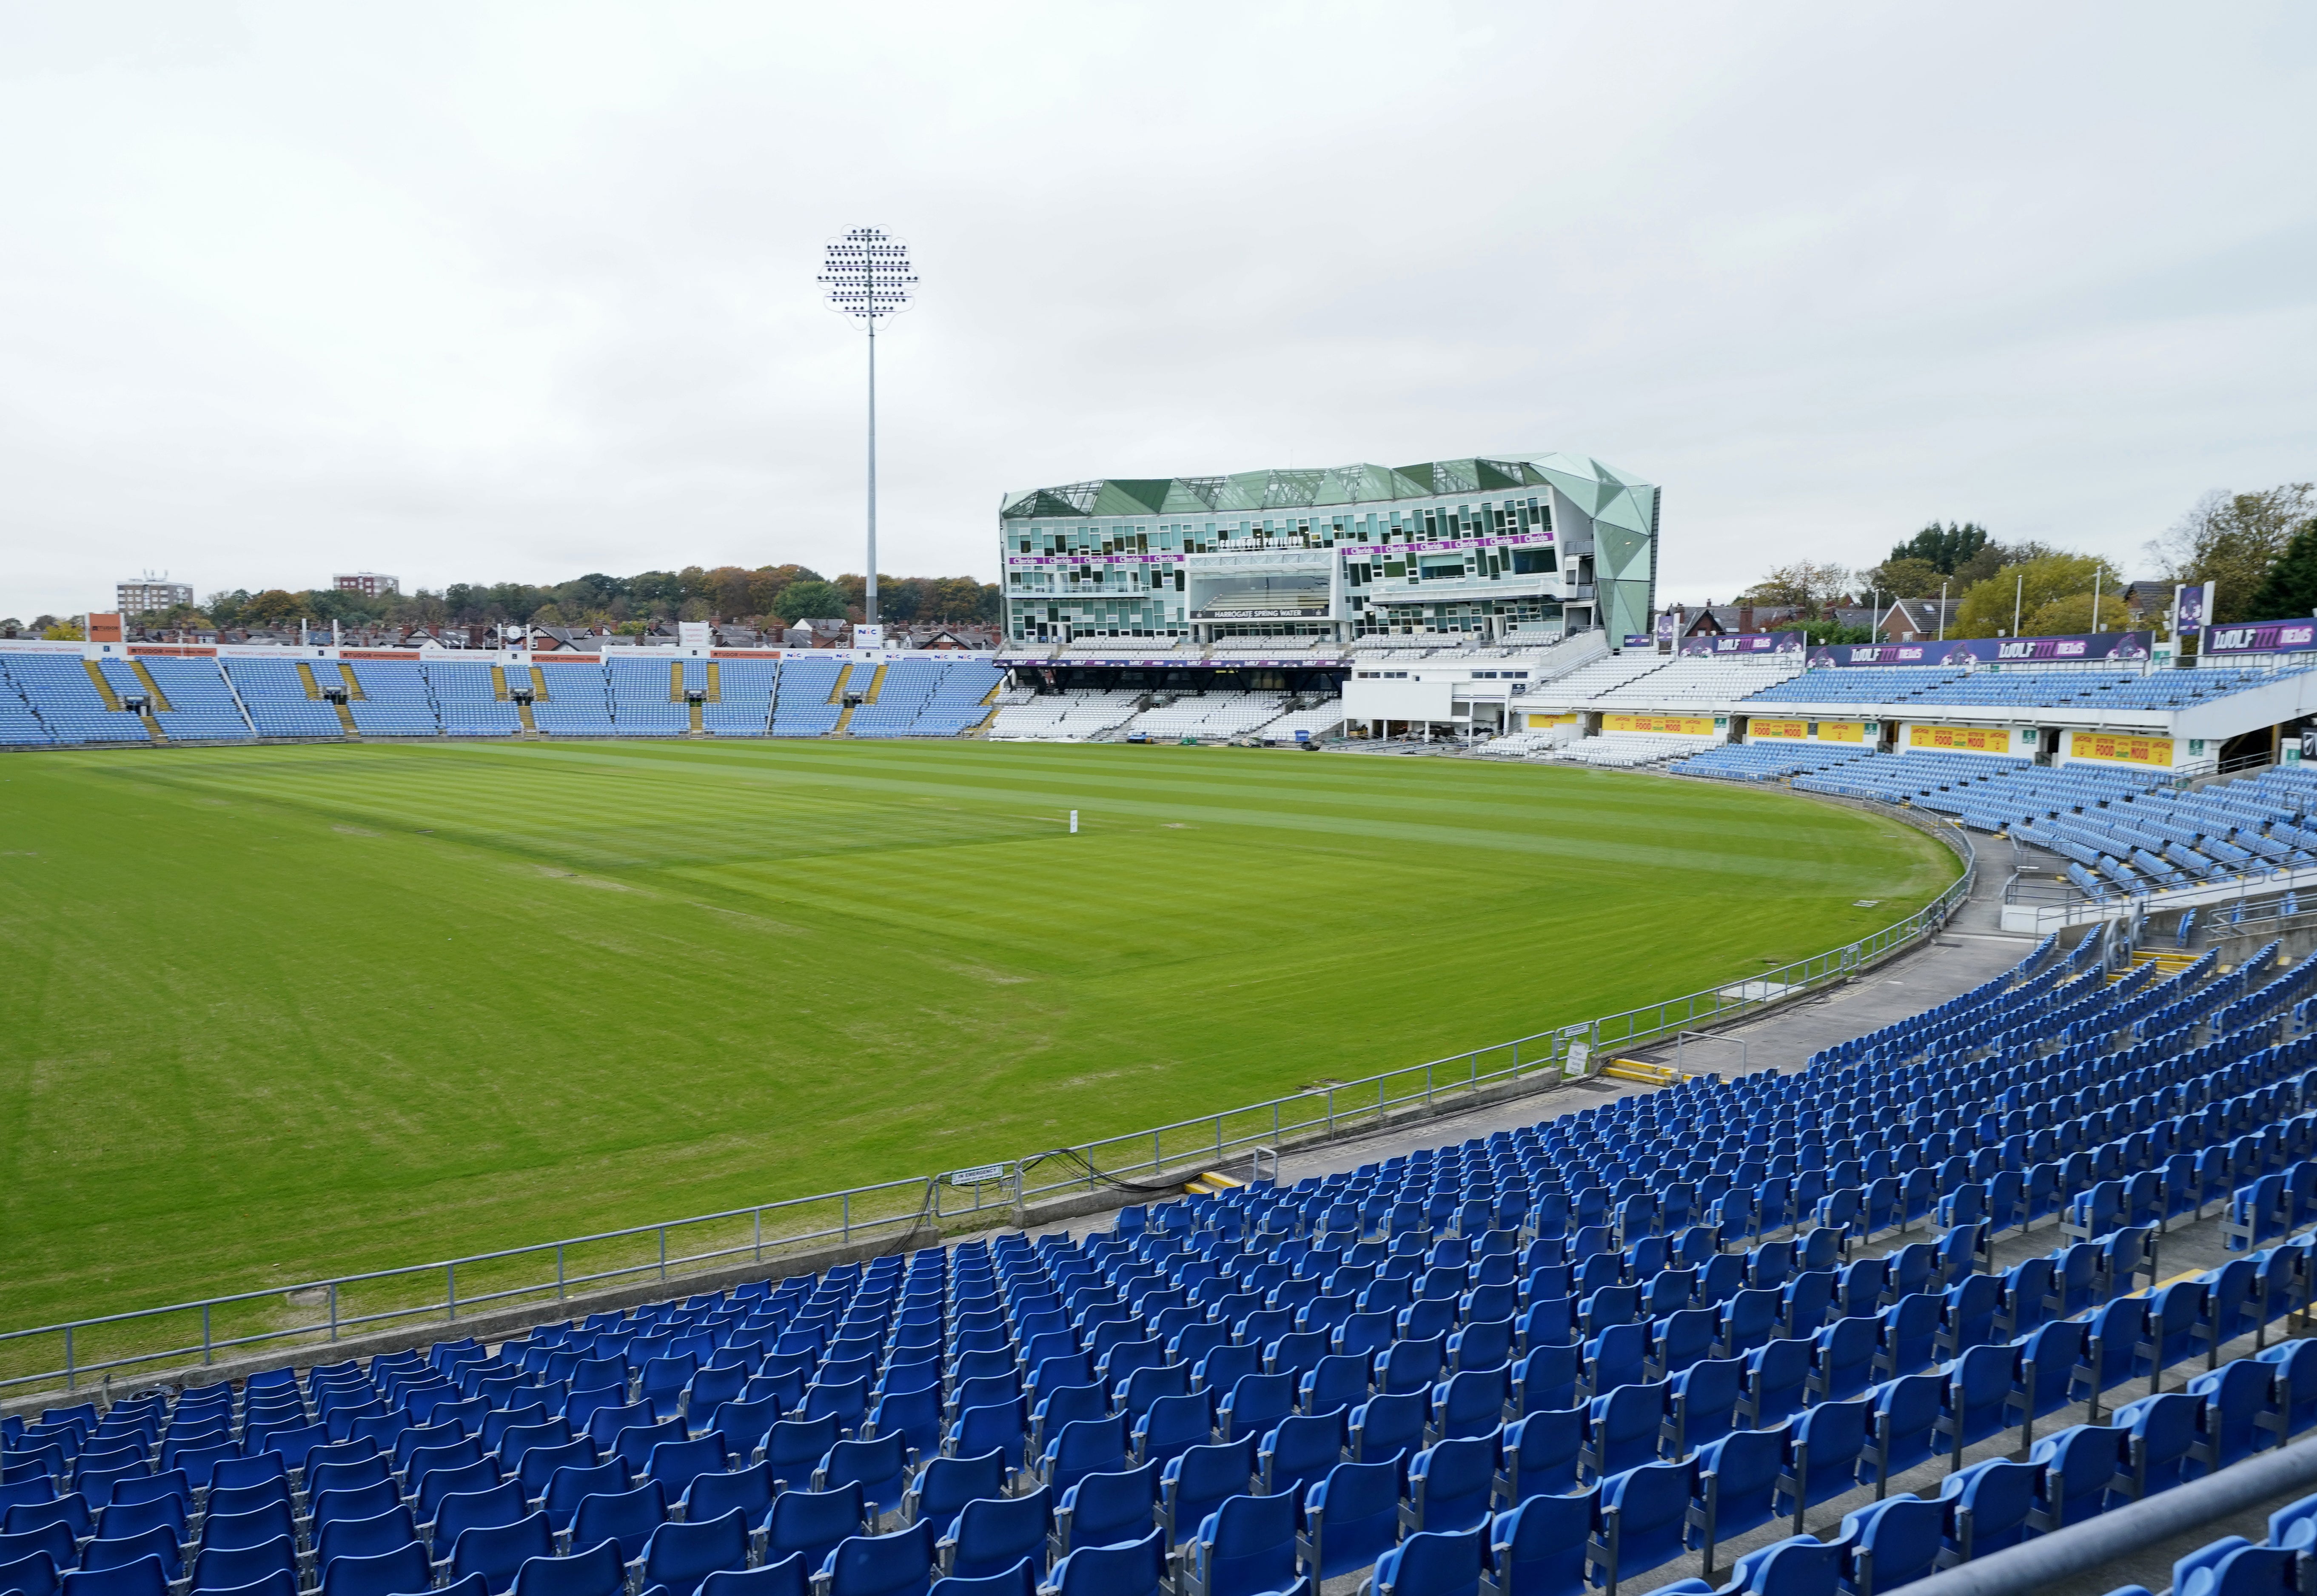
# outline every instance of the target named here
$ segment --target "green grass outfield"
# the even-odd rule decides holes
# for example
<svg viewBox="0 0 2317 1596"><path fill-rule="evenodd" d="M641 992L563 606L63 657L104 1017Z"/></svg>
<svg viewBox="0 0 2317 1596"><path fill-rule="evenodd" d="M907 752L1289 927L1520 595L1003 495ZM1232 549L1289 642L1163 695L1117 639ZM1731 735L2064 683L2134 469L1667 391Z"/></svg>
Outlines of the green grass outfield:
<svg viewBox="0 0 2317 1596"><path fill-rule="evenodd" d="M1774 791L1564 768L1169 747L739 741L316 746L37 754L0 758L0 1329L461 1253L994 1160L1436 1057L1750 974L1894 921L1953 880L1954 856L1913 829Z"/></svg>

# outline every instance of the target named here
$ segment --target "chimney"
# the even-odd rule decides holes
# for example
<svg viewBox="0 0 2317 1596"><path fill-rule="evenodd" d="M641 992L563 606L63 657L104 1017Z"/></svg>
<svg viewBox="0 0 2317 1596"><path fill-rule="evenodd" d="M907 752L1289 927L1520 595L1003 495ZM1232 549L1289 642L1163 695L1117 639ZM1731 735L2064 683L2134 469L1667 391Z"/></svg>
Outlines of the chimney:
<svg viewBox="0 0 2317 1596"><path fill-rule="evenodd" d="M1751 633L1754 630L1754 608L1749 605L1740 605L1738 610L1738 631L1741 633Z"/></svg>

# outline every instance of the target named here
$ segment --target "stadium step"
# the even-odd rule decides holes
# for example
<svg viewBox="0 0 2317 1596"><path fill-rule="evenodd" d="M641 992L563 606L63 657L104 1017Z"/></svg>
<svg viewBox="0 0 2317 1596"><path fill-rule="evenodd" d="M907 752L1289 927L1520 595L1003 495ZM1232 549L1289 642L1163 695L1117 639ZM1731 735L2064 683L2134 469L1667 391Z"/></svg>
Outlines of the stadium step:
<svg viewBox="0 0 2317 1596"><path fill-rule="evenodd" d="M519 701L516 705L524 735L528 737L537 737L539 733L532 713L532 704Z"/></svg>
<svg viewBox="0 0 2317 1596"><path fill-rule="evenodd" d="M140 712L140 718L144 723L148 739L155 743L166 743L168 740L152 711Z"/></svg>
<svg viewBox="0 0 2317 1596"><path fill-rule="evenodd" d="M343 680L349 701L363 700L366 696L350 663L341 660L336 668Z"/></svg>
<svg viewBox="0 0 2317 1596"><path fill-rule="evenodd" d="M1652 1086L1666 1086L1677 1084L1682 1080L1682 1074L1672 1067L1633 1059L1615 1059L1602 1067L1598 1073L1608 1078Z"/></svg>
<svg viewBox="0 0 2317 1596"><path fill-rule="evenodd" d="M495 664L489 667L495 702L507 702L511 697L503 666Z"/></svg>
<svg viewBox="0 0 2317 1596"><path fill-rule="evenodd" d="M84 668L108 711L120 712L123 705L94 660L83 659Z"/></svg>
<svg viewBox="0 0 2317 1596"><path fill-rule="evenodd" d="M131 670L147 691L151 710L156 713L172 712L174 707L168 700L143 661L132 659L130 662Z"/></svg>
<svg viewBox="0 0 2317 1596"><path fill-rule="evenodd" d="M320 700L323 695L318 683L309 662L301 660L296 662L296 668L309 700Z"/></svg>
<svg viewBox="0 0 2317 1596"><path fill-rule="evenodd" d="M331 702L344 733L349 736L359 735L359 730L352 715L349 705L344 701L335 700Z"/></svg>
<svg viewBox="0 0 2317 1596"><path fill-rule="evenodd" d="M707 662L705 671L705 698L708 703L720 703L720 675L719 662L712 659Z"/></svg>
<svg viewBox="0 0 2317 1596"><path fill-rule="evenodd" d="M535 702L551 702L551 696L548 692L545 676L542 668L533 665L529 668Z"/></svg>
<svg viewBox="0 0 2317 1596"><path fill-rule="evenodd" d="M829 734L833 736L845 735L847 727L854 711L854 706L848 704L841 709L840 713Z"/></svg>
<svg viewBox="0 0 2317 1596"><path fill-rule="evenodd" d="M670 660L670 673L669 703L684 703L684 673L682 660Z"/></svg>
<svg viewBox="0 0 2317 1596"><path fill-rule="evenodd" d="M1195 1195L1212 1195L1225 1190L1239 1188L1245 1183L1218 1171L1206 1171L1185 1184L1184 1188L1186 1193Z"/></svg>
<svg viewBox="0 0 2317 1596"><path fill-rule="evenodd" d="M702 737L706 735L703 722L703 704L694 702L688 704L690 736Z"/></svg>
<svg viewBox="0 0 2317 1596"><path fill-rule="evenodd" d="M886 674L890 668L888 665L881 664L873 668L867 687L863 692L863 703L874 703L881 687ZM856 672L860 668L856 666Z"/></svg>

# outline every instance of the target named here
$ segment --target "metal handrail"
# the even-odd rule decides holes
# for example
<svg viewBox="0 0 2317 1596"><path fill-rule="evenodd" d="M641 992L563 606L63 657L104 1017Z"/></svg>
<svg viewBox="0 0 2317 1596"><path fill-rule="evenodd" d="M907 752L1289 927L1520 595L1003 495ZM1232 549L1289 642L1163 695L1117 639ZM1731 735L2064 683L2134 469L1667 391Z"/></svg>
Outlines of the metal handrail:
<svg viewBox="0 0 2317 1596"><path fill-rule="evenodd" d="M1275 1148L1301 1134L1334 1137L1354 1127L1373 1128L1397 1109L1420 1102L1433 1106L1443 1093L1475 1096L1486 1087L1563 1072L1575 1043L1583 1042L1588 1061L1606 1047L1637 1045L1694 1028L1702 1021L1718 1024L1843 978L1899 946L1936 930L1973 890L1977 852L1961 828L1924 823L1888 806L1874 805L1933 834L1964 857L1965 869L1944 893L1918 911L1856 942L1745 980L1438 1060L1158 1126L1025 1156L1017 1162L1022 1200L1061 1191L1097 1191L1105 1182L1162 1177L1167 1168L1211 1159L1219 1161L1251 1147ZM1060 1179L1033 1185L1030 1171L1042 1164L1067 1165L1073 1172ZM1132 1160L1103 1156L1131 1147L1136 1151ZM1409 1077L1406 1089L1394 1096L1392 1081ZM1502 1054L1498 1065L1483 1070L1482 1060ZM1176 1151L1169 1155L1165 1139L1176 1133Z"/></svg>
<svg viewBox="0 0 2317 1596"><path fill-rule="evenodd" d="M969 1171L913 1177L392 1269L367 1271L0 1332L0 1352L44 1336L62 1339L60 1367L0 1376L0 1391L60 1381L70 1391L86 1376L198 1358L206 1366L222 1350L270 1344L328 1344L350 1330L397 1321L457 1320L461 1311L515 1298L561 1301L577 1287L653 1276L747 1255L756 1261L817 1242L852 1242L962 1215L1016 1211L1033 1197L1069 1189L1098 1189L1105 1180L1203 1157L1245 1156L1254 1147L1274 1165L1282 1143L1309 1133L1333 1134L1382 1119L1396 1108L1562 1072L1579 1041L1595 1056L1605 1047L1639 1045L1705 1023L1722 1023L1846 976L1897 947L1935 931L1971 892L1977 868L1975 851L1962 831L1879 805L1871 806L1937 836L1964 858L1958 879L1925 908L1856 942L1740 982L1416 1065ZM76 1339L94 1329L199 1314L200 1340L89 1359L76 1356ZM325 1315L310 1322L219 1333L216 1311L293 1298L320 1293ZM461 1295L459 1270L543 1253L553 1255L553 1275ZM343 1288L437 1276L441 1292L404 1305L347 1312ZM654 1257L575 1274L567 1269L568 1249L655 1237ZM668 1232L745 1220L751 1229L745 1241L670 1255ZM835 1204L835 1222L767 1234L765 1215ZM1076 1155L1087 1173L1032 1185L1029 1170L1062 1154ZM1105 1166L1096 1152L1131 1145L1152 1149L1152 1158ZM854 1199L883 1193L872 1212L856 1215ZM1483 1068L1483 1060L1501 1053L1504 1065Z"/></svg>

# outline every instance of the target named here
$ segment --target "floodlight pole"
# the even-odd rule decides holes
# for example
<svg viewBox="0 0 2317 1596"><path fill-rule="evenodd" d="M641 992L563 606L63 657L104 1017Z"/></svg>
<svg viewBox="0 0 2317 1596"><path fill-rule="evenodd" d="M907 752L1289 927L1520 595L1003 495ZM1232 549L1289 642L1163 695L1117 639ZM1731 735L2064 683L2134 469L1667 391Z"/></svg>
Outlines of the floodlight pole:
<svg viewBox="0 0 2317 1596"><path fill-rule="evenodd" d="M867 452L867 567L864 593L864 626L877 623L875 323L878 317L894 315L909 304L909 287L918 280L912 274L906 245L875 228L857 228L828 244L823 271L817 280L826 287L828 302L834 310L863 318L868 323Z"/></svg>
<svg viewBox="0 0 2317 1596"><path fill-rule="evenodd" d="M1943 581L1940 597L1940 605L1938 624L1937 641L1944 642L1944 628L1949 583Z"/></svg>

